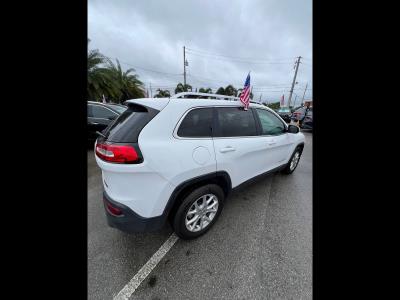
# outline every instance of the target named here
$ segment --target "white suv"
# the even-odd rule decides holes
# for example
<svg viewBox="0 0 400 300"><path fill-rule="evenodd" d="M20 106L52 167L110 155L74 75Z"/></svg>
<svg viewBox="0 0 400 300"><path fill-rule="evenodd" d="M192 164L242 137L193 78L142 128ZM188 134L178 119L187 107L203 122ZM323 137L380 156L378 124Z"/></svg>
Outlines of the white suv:
<svg viewBox="0 0 400 300"><path fill-rule="evenodd" d="M280 170L287 174L293 173L298 163L304 146L304 136L295 125L288 125L272 110L262 105L251 103L248 111L244 110L237 98L224 96L195 93L182 93L169 98L150 98L127 100L128 109L117 118L98 138L95 145L96 161L101 169L104 189L104 204L109 226L128 232L134 232L160 229L168 219L178 236L185 239L195 238L206 232L217 219L223 207L224 201L232 189L255 177ZM187 96L196 98L195 94L218 99L180 98Z"/></svg>

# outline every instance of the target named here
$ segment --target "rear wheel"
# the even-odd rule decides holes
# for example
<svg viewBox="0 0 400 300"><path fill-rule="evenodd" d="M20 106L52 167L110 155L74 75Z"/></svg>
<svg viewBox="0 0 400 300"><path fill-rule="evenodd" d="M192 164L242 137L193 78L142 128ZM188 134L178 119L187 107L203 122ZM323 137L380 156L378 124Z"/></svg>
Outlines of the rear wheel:
<svg viewBox="0 0 400 300"><path fill-rule="evenodd" d="M186 196L176 213L173 219L173 226L174 230L179 237L183 239L193 239L207 232L216 221L220 214L223 206L224 198L224 192L218 185L210 184L196 189Z"/></svg>
<svg viewBox="0 0 400 300"><path fill-rule="evenodd" d="M296 168L299 162L301 155L301 150L298 146L294 152L291 157L288 163L284 169L281 171L285 174L291 174Z"/></svg>

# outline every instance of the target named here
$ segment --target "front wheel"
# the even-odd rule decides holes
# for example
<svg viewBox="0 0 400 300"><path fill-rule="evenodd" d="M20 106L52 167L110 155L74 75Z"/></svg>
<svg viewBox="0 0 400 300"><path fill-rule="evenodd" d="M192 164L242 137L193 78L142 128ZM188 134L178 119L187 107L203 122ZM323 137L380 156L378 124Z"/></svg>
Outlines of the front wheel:
<svg viewBox="0 0 400 300"><path fill-rule="evenodd" d="M183 239L191 239L196 238L208 231L216 221L220 214L223 206L224 198L224 191L217 185L213 184L209 184L196 189L186 196L176 213L173 219L173 227L176 234Z"/></svg>
<svg viewBox="0 0 400 300"><path fill-rule="evenodd" d="M301 151L300 148L296 148L295 152L292 155L288 163L284 169L281 171L285 174L290 174L295 170L297 166L301 155Z"/></svg>

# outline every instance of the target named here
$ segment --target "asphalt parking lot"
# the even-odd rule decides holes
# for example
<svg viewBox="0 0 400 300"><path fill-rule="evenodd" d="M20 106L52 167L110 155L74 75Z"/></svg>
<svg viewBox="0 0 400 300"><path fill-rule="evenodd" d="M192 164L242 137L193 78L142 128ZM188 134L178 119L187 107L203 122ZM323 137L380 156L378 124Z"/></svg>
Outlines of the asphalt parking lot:
<svg viewBox="0 0 400 300"><path fill-rule="evenodd" d="M276 173L262 179L231 195L227 200L218 222L204 235L196 240L188 241L178 240L170 250L132 295L130 299L312 299L312 133L304 132L306 139L304 151L297 168L293 174L288 176ZM112 299L132 278L168 238L173 230L167 225L163 230L154 233L126 234L107 226L102 200L101 172L95 162L93 150L88 150L88 299Z"/></svg>

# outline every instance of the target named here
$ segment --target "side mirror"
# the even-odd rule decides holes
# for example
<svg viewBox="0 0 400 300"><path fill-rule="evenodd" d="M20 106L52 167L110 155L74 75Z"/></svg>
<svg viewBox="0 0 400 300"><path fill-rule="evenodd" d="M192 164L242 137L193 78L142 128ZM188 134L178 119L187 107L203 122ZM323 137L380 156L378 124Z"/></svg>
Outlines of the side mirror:
<svg viewBox="0 0 400 300"><path fill-rule="evenodd" d="M299 132L300 130L298 126L290 124L289 126L288 124L288 130L286 130L290 133L294 133L295 134Z"/></svg>

